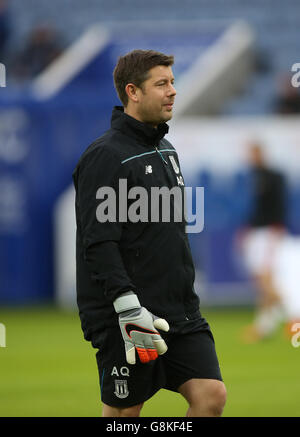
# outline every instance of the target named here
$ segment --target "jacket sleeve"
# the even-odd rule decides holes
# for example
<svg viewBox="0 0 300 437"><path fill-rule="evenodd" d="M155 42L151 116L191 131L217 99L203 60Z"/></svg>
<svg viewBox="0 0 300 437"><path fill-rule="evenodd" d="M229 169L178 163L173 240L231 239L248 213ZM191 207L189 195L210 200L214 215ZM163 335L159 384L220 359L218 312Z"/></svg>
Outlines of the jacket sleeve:
<svg viewBox="0 0 300 437"><path fill-rule="evenodd" d="M76 192L76 206L77 224L81 229L82 242L84 258L92 278L99 281L106 298L111 302L122 293L131 290L135 291L134 285L129 277L125 268L119 248L119 243L122 236L124 223L119 221L118 200L120 179L127 179L127 175L118 157L104 147L101 147L89 153L78 167L74 181ZM106 195L100 193L104 189Z"/></svg>

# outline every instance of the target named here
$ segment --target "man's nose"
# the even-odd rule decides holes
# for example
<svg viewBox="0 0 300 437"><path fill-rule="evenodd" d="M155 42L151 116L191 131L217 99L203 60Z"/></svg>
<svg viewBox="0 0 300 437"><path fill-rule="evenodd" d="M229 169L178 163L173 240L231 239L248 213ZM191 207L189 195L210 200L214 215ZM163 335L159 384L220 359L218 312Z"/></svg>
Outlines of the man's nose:
<svg viewBox="0 0 300 437"><path fill-rule="evenodd" d="M170 84L169 90L168 93L170 96L175 96L176 94L176 90L174 86L172 85L174 84Z"/></svg>

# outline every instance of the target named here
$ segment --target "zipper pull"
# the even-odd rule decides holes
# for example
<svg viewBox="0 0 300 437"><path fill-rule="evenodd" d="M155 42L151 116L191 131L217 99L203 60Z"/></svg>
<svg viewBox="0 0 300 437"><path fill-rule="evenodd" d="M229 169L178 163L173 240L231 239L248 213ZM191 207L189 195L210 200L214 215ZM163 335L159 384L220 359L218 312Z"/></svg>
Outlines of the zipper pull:
<svg viewBox="0 0 300 437"><path fill-rule="evenodd" d="M168 163L164 158L161 153L155 145L155 148L157 152L158 153L165 164L168 165Z"/></svg>

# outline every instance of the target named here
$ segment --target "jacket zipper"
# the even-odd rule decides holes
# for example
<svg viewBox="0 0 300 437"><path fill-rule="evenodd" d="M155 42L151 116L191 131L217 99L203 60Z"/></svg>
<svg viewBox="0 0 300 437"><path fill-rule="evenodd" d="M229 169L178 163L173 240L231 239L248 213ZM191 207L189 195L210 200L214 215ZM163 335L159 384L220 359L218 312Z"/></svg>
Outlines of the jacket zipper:
<svg viewBox="0 0 300 437"><path fill-rule="evenodd" d="M155 146L155 149L160 156L163 161L167 166L168 164L168 163L164 158L158 148Z"/></svg>

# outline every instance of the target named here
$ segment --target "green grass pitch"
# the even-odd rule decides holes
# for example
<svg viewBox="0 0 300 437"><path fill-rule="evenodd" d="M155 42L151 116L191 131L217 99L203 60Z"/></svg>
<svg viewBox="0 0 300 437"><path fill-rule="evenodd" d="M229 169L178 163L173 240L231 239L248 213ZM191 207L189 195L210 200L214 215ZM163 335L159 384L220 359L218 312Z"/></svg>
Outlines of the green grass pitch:
<svg viewBox="0 0 300 437"><path fill-rule="evenodd" d="M90 344L83 340L77 312L66 312L49 307L29 309L8 309L0 311L0 322L6 326L6 348L0 346L0 417L46 417L101 416L101 408L97 370L95 356L96 351ZM235 417L282 416L300 416L300 348L295 348L285 336L283 328L278 330L276 336L257 344L246 345L241 342L239 335L243 326L252 320L252 311L248 309L205 309L201 310L211 325L214 335L222 372L228 393L228 399L223 416ZM142 416L148 417L184 417L187 407L186 401L178 394L162 390L144 405Z"/></svg>

